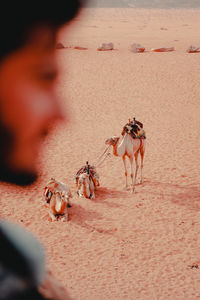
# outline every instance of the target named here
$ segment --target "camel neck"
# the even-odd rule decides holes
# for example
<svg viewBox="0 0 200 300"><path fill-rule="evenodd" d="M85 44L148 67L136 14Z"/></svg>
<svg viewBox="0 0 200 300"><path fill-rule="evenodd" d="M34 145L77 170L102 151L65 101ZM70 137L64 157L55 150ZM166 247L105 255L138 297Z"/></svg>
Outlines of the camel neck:
<svg viewBox="0 0 200 300"><path fill-rule="evenodd" d="M116 156L122 157L124 155L125 151L125 145L126 133L125 135L119 144L119 140L116 144L116 145L113 146L113 154Z"/></svg>
<svg viewBox="0 0 200 300"><path fill-rule="evenodd" d="M117 149L118 151L118 141L113 147L113 153L115 156L119 156L118 153Z"/></svg>

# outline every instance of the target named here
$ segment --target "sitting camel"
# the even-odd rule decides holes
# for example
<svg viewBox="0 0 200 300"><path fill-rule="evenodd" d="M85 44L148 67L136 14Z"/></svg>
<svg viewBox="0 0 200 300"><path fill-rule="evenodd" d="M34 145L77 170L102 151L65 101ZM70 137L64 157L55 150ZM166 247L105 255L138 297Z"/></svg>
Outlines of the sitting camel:
<svg viewBox="0 0 200 300"><path fill-rule="evenodd" d="M131 166L132 191L134 191L136 182L137 174L139 166L138 159L138 155L140 152L141 158L141 184L143 181L142 173L143 165L143 161L146 143L146 136L143 136L144 132L141 125L137 125L138 120L137 122L134 118L132 123L132 121L125 125L123 129L122 134L123 136L121 141L120 142L120 137L116 136L114 136L109 139L107 139L105 143L109 145L113 146L113 155L122 157L124 165L125 170L126 184L126 189L128 189L127 175L126 156L129 158ZM133 159L134 155L135 157L136 168L134 182L133 179Z"/></svg>
<svg viewBox="0 0 200 300"><path fill-rule="evenodd" d="M85 173L89 173L91 176L94 183L95 189L96 191L96 187L99 186L100 186L99 180L99 176L97 172L95 167L93 166L89 166L89 170L88 172L88 168L87 161L86 166L81 167L81 169L79 169L79 170L76 174L74 178L77 188L78 186L78 181L80 174Z"/></svg>
<svg viewBox="0 0 200 300"><path fill-rule="evenodd" d="M52 220L53 221L57 219L57 217L62 216L62 221L67 221L68 219L68 212L67 207L71 207L70 198L72 198L72 196L71 192L67 186L63 183L54 179L55 178L51 178L51 179L46 186L44 192L44 194L46 202L50 204L49 209L49 214Z"/></svg>
<svg viewBox="0 0 200 300"><path fill-rule="evenodd" d="M83 197L93 199L95 198L95 192L94 194L95 189L95 185L93 180L90 174L84 173L83 173L79 175L77 186L78 186L77 195L78 193L79 197Z"/></svg>
<svg viewBox="0 0 200 300"><path fill-rule="evenodd" d="M97 189L95 188L100 185L99 180L99 176L97 172L95 167L92 165L91 167L86 161L86 165L79 169L75 176L75 183L78 189L78 191L77 192L80 197L84 196L87 198L95 198L95 193L93 192Z"/></svg>

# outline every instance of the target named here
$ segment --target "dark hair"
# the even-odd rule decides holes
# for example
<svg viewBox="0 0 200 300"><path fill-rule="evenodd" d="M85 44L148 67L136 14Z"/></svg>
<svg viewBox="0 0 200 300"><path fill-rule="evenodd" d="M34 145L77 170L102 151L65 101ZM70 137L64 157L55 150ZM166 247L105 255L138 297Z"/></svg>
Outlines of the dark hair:
<svg viewBox="0 0 200 300"><path fill-rule="evenodd" d="M59 0L54 1L52 0L46 1L48 0L21 0L13 1L9 0L5 0L0 2L0 36L1 40L0 47L0 60L6 55L15 50L21 47L26 41L30 32L38 25L47 25L51 27L56 30L60 27L74 18L78 11L81 6L81 0L65 0L67 1Z"/></svg>

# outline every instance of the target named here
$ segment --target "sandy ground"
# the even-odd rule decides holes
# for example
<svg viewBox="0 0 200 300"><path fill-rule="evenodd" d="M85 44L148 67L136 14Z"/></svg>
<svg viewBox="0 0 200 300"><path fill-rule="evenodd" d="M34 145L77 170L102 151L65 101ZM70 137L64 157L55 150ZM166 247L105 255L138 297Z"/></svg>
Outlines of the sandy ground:
<svg viewBox="0 0 200 300"><path fill-rule="evenodd" d="M84 11L83 16L76 19L70 32L63 30L59 40L67 47L81 46L89 49L83 51L70 48L57 51L61 72L58 84L58 91L63 109L68 115L71 122L58 125L52 135L46 140L40 159L39 168L41 177L34 186L24 189L1 183L0 210L1 217L22 225L35 234L44 246L47 258L47 263L57 278L64 284L72 298L79 300L84 299L98 300L109 299L142 299L178 299L185 300L200 299L200 166L199 162L200 96L200 54L187 54L186 49L191 45L200 46L200 11L196 10L90 9ZM147 134L147 145L144 162L144 184L137 184L135 194L124 190L125 180L122 159L112 155L98 170L101 185L96 194L96 199L92 200L77 198L73 177L77 170L88 160L92 164L105 148L105 140L113 135L120 135L123 125L134 116L143 123ZM42 199L43 187L52 176L66 183L73 193L73 206L69 212L69 222L49 222L48 217L48 210ZM97 47L103 42L113 42L116 50L108 52L96 52ZM139 43L146 47L146 53L134 54L129 51L131 43ZM149 50L156 47L175 47L175 51L168 53L154 53Z"/></svg>

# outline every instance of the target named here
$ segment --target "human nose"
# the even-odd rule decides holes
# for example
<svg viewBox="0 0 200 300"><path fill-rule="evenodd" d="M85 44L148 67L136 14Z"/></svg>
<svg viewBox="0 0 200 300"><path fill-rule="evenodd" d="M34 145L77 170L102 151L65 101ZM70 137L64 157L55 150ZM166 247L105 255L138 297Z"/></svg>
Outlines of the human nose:
<svg viewBox="0 0 200 300"><path fill-rule="evenodd" d="M58 97L56 96L54 96L54 99L51 104L52 106L50 112L50 117L51 121L56 122L61 121L65 121L69 118L68 117L66 113L66 111L65 113L63 108L62 110L62 107Z"/></svg>
<svg viewBox="0 0 200 300"><path fill-rule="evenodd" d="M61 105L61 102L59 98L56 93L52 92L48 95L49 96L44 97L40 104L40 110L42 115L43 113L44 118L48 124L52 125L60 121L64 121L68 120L68 116Z"/></svg>

